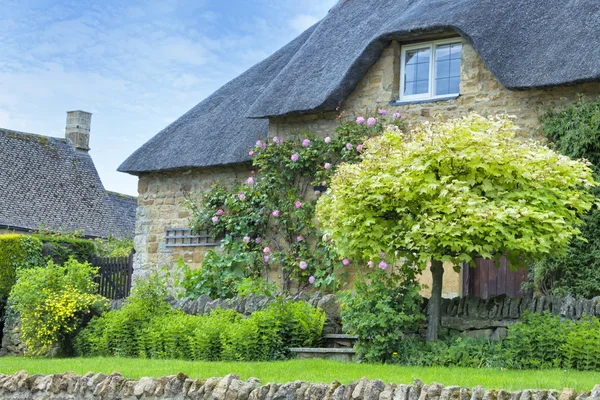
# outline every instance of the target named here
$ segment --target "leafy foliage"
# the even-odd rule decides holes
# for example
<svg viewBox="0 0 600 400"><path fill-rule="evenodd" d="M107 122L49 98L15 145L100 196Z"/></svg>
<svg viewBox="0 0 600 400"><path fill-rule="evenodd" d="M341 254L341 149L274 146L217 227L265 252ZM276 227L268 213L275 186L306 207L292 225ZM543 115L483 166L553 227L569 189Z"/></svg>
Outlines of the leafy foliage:
<svg viewBox="0 0 600 400"><path fill-rule="evenodd" d="M75 341L75 350L77 354L88 356L112 355L126 357L134 357L139 355L139 338L142 332L152 320L158 316L169 316L174 312L169 304L165 302L168 292L165 282L159 275L152 275L148 280L137 282L133 289L131 294L125 301L121 309L108 312L99 317L92 319L85 329L78 335Z"/></svg>
<svg viewBox="0 0 600 400"><path fill-rule="evenodd" d="M26 235L10 234L0 235L0 298L6 298L9 294L16 281L17 271L23 269L39 266L44 264L42 256L42 243L36 238Z"/></svg>
<svg viewBox="0 0 600 400"><path fill-rule="evenodd" d="M346 332L358 336L359 340L354 346L360 358L370 362L388 362L392 360L393 353L403 340L405 333L415 333L425 319L421 310L423 300L419 293L420 286L417 281L414 268L404 267L399 271L386 272L381 269L362 275L355 276L354 292L347 292L342 295L341 310L342 323Z"/></svg>
<svg viewBox="0 0 600 400"><path fill-rule="evenodd" d="M12 308L20 314L22 337L27 347L28 355L45 355L55 345L63 345L63 351L68 351L68 347L64 346L75 334L85 316L93 311L100 312L106 305L106 300L95 293L97 288L93 280L97 272L95 268L86 263L80 263L74 259L70 259L63 266L54 264L51 260L46 267L37 267L19 270L17 282L13 287L9 299Z"/></svg>
<svg viewBox="0 0 600 400"><path fill-rule="evenodd" d="M595 185L590 168L585 162L571 160L538 143L515 139L515 126L505 117L484 118L474 114L461 119L418 125L409 136L396 131L388 131L381 137L368 140L361 164L341 166L332 180L330 193L319 200L317 216L325 232L331 238L339 254L361 260L377 260L381 251L416 261L423 268L428 260L450 261L457 265L463 262L472 262L474 257L495 258L506 254L514 268L543 254L564 254L571 239L579 234L580 216L591 208L595 198L588 190Z"/></svg>
<svg viewBox="0 0 600 400"><path fill-rule="evenodd" d="M505 367L505 360L501 342L496 342L485 339L477 339L457 337L453 337L427 344L422 339L406 339L401 342L392 356L391 362L407 365L425 367L454 367L477 368L494 368Z"/></svg>
<svg viewBox="0 0 600 400"><path fill-rule="evenodd" d="M95 254L100 257L128 257L133 249L133 240L128 238L116 238L112 237L106 240L104 239L95 239L93 242L95 246Z"/></svg>
<svg viewBox="0 0 600 400"><path fill-rule="evenodd" d="M112 311L92 320L76 339L76 351L81 356L119 356L213 361L224 360L253 361L282 359L290 356L288 348L292 346L317 346L320 340L325 317L322 311L311 307L308 303L300 302L295 303L278 301L265 310L259 311L246 318L232 310L216 310L205 316L192 316L173 309L160 298L164 293L164 284L154 279L138 287L121 310Z"/></svg>
<svg viewBox="0 0 600 400"><path fill-rule="evenodd" d="M521 369L539 369L560 368L563 354L561 348L566 342L568 331L572 323L569 321L562 321L557 317L553 317L549 314L544 314L526 313L520 322L510 327L508 336L505 342L506 346L507 354L509 356L511 367Z"/></svg>
<svg viewBox="0 0 600 400"><path fill-rule="evenodd" d="M334 270L341 266L340 260L323 241L319 230L314 221L316 199L328 185L331 176L341 163L356 163L363 149L363 142L369 137L381 135L387 123L385 117L378 120L372 118L368 124L362 119L341 124L332 137L322 138L304 131L289 141L275 137L267 143L259 141L251 153L256 175L250 176L244 183L227 187L219 184L206 193L198 203L188 200L194 216L193 228L198 231L210 226L210 232L216 237L223 237L221 252L213 253L204 260L203 269L225 268L230 274L254 277L267 276L269 269L281 271L284 290L289 290L292 279L302 288L311 285L317 288L330 289L335 287Z"/></svg>
<svg viewBox="0 0 600 400"><path fill-rule="evenodd" d="M237 265L236 259L238 256L232 253L231 257L225 255L221 255L216 252L211 250L206 253L204 262L202 268L198 269L191 269L181 258L177 262L178 266L177 269L181 277L176 283L183 290L182 297L195 300L203 295L207 295L212 298L231 298L237 296L237 287L244 278L244 264Z"/></svg>
<svg viewBox="0 0 600 400"><path fill-rule="evenodd" d="M546 257L534 266L534 289L544 293L564 296L568 294L590 298L600 295L600 211L595 207L585 218L585 224L581 229L584 240L572 240L565 257ZM548 112L541 118L543 133L551 140L558 151L572 158L584 158L590 161L596 176L600 171L600 98L590 101L581 98L578 102L561 110ZM593 191L598 196L598 190Z"/></svg>
<svg viewBox="0 0 600 400"><path fill-rule="evenodd" d="M81 238L73 234L53 234L47 233L45 234L33 235L43 242L43 253L45 257L57 264L63 264L69 260L69 258L73 258L82 263L89 262L91 257L94 253L96 248L94 244L91 240Z"/></svg>

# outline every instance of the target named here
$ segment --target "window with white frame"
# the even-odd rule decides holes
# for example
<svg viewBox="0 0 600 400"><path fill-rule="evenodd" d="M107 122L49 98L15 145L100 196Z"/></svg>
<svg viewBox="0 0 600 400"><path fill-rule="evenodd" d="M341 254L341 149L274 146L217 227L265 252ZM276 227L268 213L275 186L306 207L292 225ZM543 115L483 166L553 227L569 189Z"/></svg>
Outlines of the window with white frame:
<svg viewBox="0 0 600 400"><path fill-rule="evenodd" d="M400 101L412 101L434 99L440 99L459 95L462 46L460 39L447 39L402 46L401 50L400 85Z"/></svg>

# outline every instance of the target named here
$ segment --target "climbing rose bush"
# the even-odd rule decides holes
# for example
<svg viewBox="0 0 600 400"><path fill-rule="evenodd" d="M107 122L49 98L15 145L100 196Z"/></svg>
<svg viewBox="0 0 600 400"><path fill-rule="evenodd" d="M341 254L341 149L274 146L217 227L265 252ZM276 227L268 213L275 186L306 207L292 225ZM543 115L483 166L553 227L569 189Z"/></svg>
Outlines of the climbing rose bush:
<svg viewBox="0 0 600 400"><path fill-rule="evenodd" d="M193 230L198 231L208 228L212 234L223 239L219 257L231 261L225 262L241 276L268 276L269 271L279 271L283 281L283 290L289 290L293 281L299 289L311 286L324 289L335 287L334 270L342 266L342 262L323 239L314 219L316 201L328 187L331 177L340 165L356 163L366 148L364 144L369 138L380 136L388 125L393 124L396 130L402 127L400 115L387 119L380 116L367 119L360 117L354 121L344 122L329 136L322 138L308 132L302 132L290 138L274 137L257 143L249 152L253 159L254 172L241 183L231 186L219 184L204 194L199 202L187 201L193 213Z"/></svg>

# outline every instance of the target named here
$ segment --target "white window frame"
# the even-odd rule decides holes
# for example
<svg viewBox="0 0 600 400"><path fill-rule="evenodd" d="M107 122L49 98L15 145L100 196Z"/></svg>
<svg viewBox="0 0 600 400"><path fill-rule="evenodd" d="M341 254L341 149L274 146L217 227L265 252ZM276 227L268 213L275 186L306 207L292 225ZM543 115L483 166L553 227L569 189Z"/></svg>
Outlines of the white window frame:
<svg viewBox="0 0 600 400"><path fill-rule="evenodd" d="M400 80L400 84L399 101L403 102L425 100L445 99L458 96L461 93L452 93L441 95L434 95L435 91L436 61L436 47L440 45L451 44L460 44L464 45L463 41L459 38L451 38L426 42L422 42L409 45L405 45L401 47ZM407 51L428 48L430 48L430 52L429 85L428 92L423 94L409 95L404 95L404 90L405 84L404 73ZM462 47L461 49L461 70L462 68Z"/></svg>

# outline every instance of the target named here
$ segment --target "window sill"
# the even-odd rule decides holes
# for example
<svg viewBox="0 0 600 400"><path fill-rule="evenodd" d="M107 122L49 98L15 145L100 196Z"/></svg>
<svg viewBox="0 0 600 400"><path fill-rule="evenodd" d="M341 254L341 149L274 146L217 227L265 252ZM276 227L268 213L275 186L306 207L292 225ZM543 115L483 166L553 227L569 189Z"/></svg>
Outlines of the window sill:
<svg viewBox="0 0 600 400"><path fill-rule="evenodd" d="M403 101L397 100L390 101L390 106L398 106L416 104L431 103L444 101L453 100L459 97L459 95L451 95L453 96L440 97L428 99Z"/></svg>

